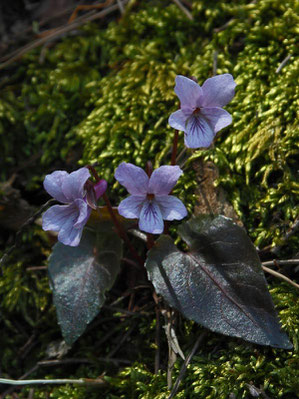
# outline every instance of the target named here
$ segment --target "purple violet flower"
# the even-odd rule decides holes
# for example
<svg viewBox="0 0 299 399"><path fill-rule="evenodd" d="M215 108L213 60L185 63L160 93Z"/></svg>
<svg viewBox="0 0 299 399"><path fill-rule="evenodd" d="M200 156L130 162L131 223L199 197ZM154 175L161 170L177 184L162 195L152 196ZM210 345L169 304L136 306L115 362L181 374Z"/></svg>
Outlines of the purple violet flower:
<svg viewBox="0 0 299 399"><path fill-rule="evenodd" d="M73 246L78 246L82 235L83 229L91 213L91 207L87 204L86 197L86 190L85 185L90 175L89 170L84 167L69 174L64 171L55 171L45 177L44 184L45 189L54 199L66 205L55 205L49 208L43 215L42 228L47 231L48 230L59 232L58 237L59 241L66 245ZM96 199L103 195L107 187L107 181L101 180L93 186Z"/></svg>
<svg viewBox="0 0 299 399"><path fill-rule="evenodd" d="M162 166L154 170L150 178L147 175L144 170L130 163L122 162L116 170L115 177L127 190L131 195L120 203L118 209L119 214L127 218L132 219L139 218L139 229L148 233L159 234L163 232L164 228L163 219L169 221L176 220L180 220L187 216L187 211L181 200L169 194L177 182L182 173L183 173L179 166Z"/></svg>
<svg viewBox="0 0 299 399"><path fill-rule="evenodd" d="M176 78L175 92L179 98L181 105L181 109L171 114L169 118L169 125L175 129L185 132L185 145L190 148L209 147L218 131L231 124L232 118L230 114L222 108L233 98L236 84L231 74L223 74L212 77L206 80L202 87L194 81L186 77L179 75Z"/></svg>

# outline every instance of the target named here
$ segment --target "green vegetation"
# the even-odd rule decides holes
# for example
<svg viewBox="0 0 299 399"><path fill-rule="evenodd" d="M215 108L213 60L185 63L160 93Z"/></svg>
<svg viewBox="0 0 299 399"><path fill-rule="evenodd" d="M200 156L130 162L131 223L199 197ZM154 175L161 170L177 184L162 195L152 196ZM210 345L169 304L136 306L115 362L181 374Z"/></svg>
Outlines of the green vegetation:
<svg viewBox="0 0 299 399"><path fill-rule="evenodd" d="M218 134L213 150L190 152L191 158L185 165L185 174L175 191L191 212L196 202L194 191L199 183L191 163L201 158L213 161L219 169L218 183L226 192L229 200L257 246L280 245L288 229L293 225L298 211L295 200L299 187L295 180L295 158L298 153L298 61L295 44L298 17L295 0L259 0L253 3L246 0L193 0L193 22L172 2L155 0L135 2L122 19L105 25L90 24L83 27L80 32L44 49L42 62L39 48L24 56L21 62L12 65L10 75L0 93L1 180L6 181L14 170L18 170L20 187L27 196L38 191L45 174L57 169L73 170L79 165L97 162L99 174L109 180L112 202L123 191L113 178L114 169L122 161L129 161L143 167L149 158L157 165L169 162L173 133L167 122L170 113L177 109L178 101L173 91L175 74L196 76L200 84L213 74L213 62L217 74L231 72L238 84L235 98L226 108L233 116L233 125ZM238 399L250 397L247 384L252 383L272 398L294 399L299 389L295 373L298 366L298 306L293 288L280 283L270 290L285 328L294 344L294 353L258 347L211 333L194 358L181 385L177 398L227 399L232 392ZM22 249L14 253L5 269L0 285L1 315L2 375L17 378L45 357L46 345L60 337L45 271L28 272L25 267L44 264L50 247L45 234L36 229L26 232ZM121 350L123 356L138 361L131 367L117 367L100 364L36 370L29 378L95 377L105 372L106 386L99 388L67 387L35 388L34 398L46 398L46 391L51 392L50 398L167 399L165 362L159 375L153 375L155 330L154 321L150 327L146 318L135 318L136 327L127 345L132 352ZM117 324L125 331L134 320L124 319L101 324L80 339L69 356L94 359L94 353L103 358L117 344L111 338L102 350L93 348L107 332ZM178 337L185 353L190 350L201 329L190 322L181 321ZM34 330L35 344L29 359L21 357L19 350L31 336ZM294 235L283 248L282 254L294 256L297 242ZM112 313L105 309L96 321L110 317ZM278 74L277 69L288 55L292 56ZM162 344L163 355L167 356L167 346L163 337ZM174 377L178 375L181 362L177 361ZM27 399L29 387L19 396ZM179 152L184 147L181 135Z"/></svg>

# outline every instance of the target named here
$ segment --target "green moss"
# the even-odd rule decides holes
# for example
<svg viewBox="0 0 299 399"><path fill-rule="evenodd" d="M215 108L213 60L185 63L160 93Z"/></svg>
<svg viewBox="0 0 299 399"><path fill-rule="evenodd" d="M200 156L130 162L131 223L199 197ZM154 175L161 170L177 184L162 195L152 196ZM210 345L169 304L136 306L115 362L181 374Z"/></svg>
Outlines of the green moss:
<svg viewBox="0 0 299 399"><path fill-rule="evenodd" d="M294 350L289 352L281 350L249 344L237 339L228 339L223 336L210 332L192 360L183 379L176 397L181 398L220 399L228 399L230 394L234 394L236 399L244 399L249 397L249 385L253 385L257 388L263 390L268 397L288 399L294 399L299 391L297 373L299 361L297 343L299 326L298 321L299 309L296 292L285 284L279 284L270 289L271 294L277 306L283 327L290 337L294 344ZM154 348L149 356L145 355L137 362L116 372L108 372L104 377L106 384L98 388L67 386L46 388L52 398L95 398L99 397L107 399L167 399L169 394L166 381L166 357L167 349L165 339L161 331L162 344L161 370L157 375L153 374ZM184 352L188 353L196 339L203 330L193 322L182 320L177 330L179 341ZM138 327L138 331L131 339L130 345L135 346L140 339L144 340L143 344L148 352L149 342L154 341L154 328L145 330L140 326L148 324L148 318L142 318ZM101 374L100 368L92 369L85 366L80 366L75 374L68 375L68 378L95 378ZM45 398L45 388L35 390L35 399ZM178 359L173 374L173 381L177 378L182 362ZM58 370L46 378L61 378L62 371ZM28 387L20 397L28 398Z"/></svg>
<svg viewBox="0 0 299 399"><path fill-rule="evenodd" d="M218 183L226 190L228 197L257 246L279 245L297 215L295 199L299 186L295 181L295 158L297 153L298 65L295 44L297 17L295 0L222 1L196 0L192 1L194 21L189 21L174 3L156 0L140 2L123 18L104 27L92 24L82 28L79 35L69 37L40 53L40 48L28 54L14 68L0 94L1 178L5 181L15 169L20 170L22 183L28 192L39 187L44 174L59 168L75 169L78 164L97 162L100 174L109 180L112 202L126 194L113 179L114 170L121 161L129 161L143 167L148 159L156 166L169 162L173 133L167 122L170 113L178 108L178 101L173 91L175 74L196 75L200 84L213 74L213 63L217 59L216 73L232 73L238 84L235 97L226 109L233 114L233 125L219 133L213 149L189 152L190 160L184 164L184 175L175 190L191 212L196 201L194 190L199 183L191 162L201 157L215 161L220 173ZM252 383L273 398L293 399L299 390L295 377L298 364L298 306L293 290L282 284L270 289L283 325L294 344L294 353L258 347L211 333L193 360L182 383L177 398L227 399L232 392L239 399L249 397L248 384ZM45 275L26 273L26 267L40 264L48 253L45 243L42 239L20 262L18 252L5 270L0 288L2 340L5 348L2 358L4 373L17 378L45 356L45 348L50 341L60 337ZM46 389L52 398L141 398L156 399L167 398L165 362L159 375L153 375L155 325L148 326L148 318L141 318L129 346L132 352L124 355L138 361L130 367L115 369L100 365L94 368L85 366L70 370L71 376L93 378L105 371L108 385L95 391L80 387L67 386L35 389L34 398L46 398ZM71 356L94 358L94 346L114 325L105 322L97 330L82 336ZM184 350L188 353L201 328L190 322L183 322L178 338ZM33 327L37 335L37 345L31 360L24 362L18 351L28 340ZM285 248L286 254L294 254L298 243L293 236ZM50 375L54 378L67 377L63 368ZM292 56L278 74L277 68L287 55ZM103 350L104 356L116 344L112 339ZM166 341L162 339L163 359L167 356ZM15 319L27 327L21 332ZM183 135L180 135L179 151L183 149ZM28 398L26 387L19 397ZM180 364L179 360L173 377L178 375ZM39 371L34 377L43 377L46 373Z"/></svg>
<svg viewBox="0 0 299 399"><path fill-rule="evenodd" d="M233 115L233 124L217 136L216 149L195 152L192 159L203 156L214 161L220 170L219 182L226 190L235 209L258 246L279 245L288 228L292 226L297 212L295 198L298 193L298 185L295 181L295 158L298 151L297 137L298 133L297 116L298 94L295 87L298 76L295 41L298 18L295 11L296 2L292 0L284 2L270 0L253 3L248 1L205 1L193 1L194 21L189 21L175 4L168 5L159 1L151 3L143 2L138 8L134 8L120 21L110 23L105 30L95 25L84 26L80 35L68 38L42 53L44 60L40 63L39 49L25 56L23 64L1 93L0 108L2 118L0 133L5 137L7 131L11 132L3 147L5 163L1 169L3 176L8 173L8 166L19 166L36 151L41 155L37 162L42 165L45 172L60 166L64 160L72 169L81 157L81 164L98 162L100 173L112 183L114 170L121 161L131 161L142 167L149 158L156 166L169 161L173 133L167 123L169 114L179 106L173 90L175 74L195 75L200 83L213 74L213 60L217 59L217 74L231 72L238 83L235 99L226 107ZM193 195L197 181L190 165L176 190L191 210L196 200ZM32 179L35 169L28 168L27 188L37 187L41 180ZM287 54L292 56L280 73L275 72ZM182 136L179 149L183 148Z"/></svg>

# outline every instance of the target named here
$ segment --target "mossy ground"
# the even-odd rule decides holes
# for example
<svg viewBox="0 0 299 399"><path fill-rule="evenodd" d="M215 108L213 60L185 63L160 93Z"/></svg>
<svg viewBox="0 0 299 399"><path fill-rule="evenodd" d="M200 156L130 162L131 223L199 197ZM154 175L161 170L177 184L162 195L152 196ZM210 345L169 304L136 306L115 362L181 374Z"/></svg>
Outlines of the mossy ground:
<svg viewBox="0 0 299 399"><path fill-rule="evenodd" d="M143 167L149 158L156 165L169 162L173 133L167 122L169 114L179 106L173 90L175 74L196 76L200 84L214 73L231 73L238 84L235 97L226 109L233 114L233 124L217 135L214 148L204 151L192 151L184 165L184 175L176 189L176 194L184 201L191 212L196 202L193 192L199 183L191 162L199 158L212 160L219 169L219 183L225 190L229 200L255 243L259 248L283 244L285 235L295 222L298 211L295 200L298 193L295 158L298 153L298 62L295 45L298 3L294 0L223 1L193 0L193 22L171 1L134 1L124 17L107 25L85 25L80 32L44 49L41 63L39 49L33 51L12 67L7 83L2 87L0 95L1 178L4 182L14 171L18 175L16 183L24 196L37 206L47 197L40 190L43 175L57 169L73 170L78 166L97 161L99 173L110 182L111 201L117 201L118 195L124 193L113 179L114 168L122 161L130 161ZM285 284L272 285L271 292L284 326L294 344L294 351L290 352L258 347L211 333L193 360L176 398L228 399L232 393L237 398L251 398L247 384L252 383L272 398L295 398L299 389L296 381L298 325L298 307L294 290ZM165 362L159 375L153 375L155 312L149 308L149 316L153 321L149 327L148 318L111 320L111 312L104 310L96 321L107 320L85 335L75 344L70 357L84 357L95 361L94 365L60 367L56 370L40 369L29 377L82 377L93 378L106 372L107 385L99 389L68 386L35 389L34 398L46 398L46 391L53 398L139 398L158 399L167 397ZM1 342L2 374L17 378L45 357L45 351L49 342L60 338L45 271L27 272L26 267L44 264L51 248L46 236L37 226L23 234L23 246L14 253L4 271L0 286L1 304L0 324L3 331ZM97 361L96 357L104 357L116 342L110 338L103 348L93 349L104 335L118 323L126 331L134 321L137 325L119 354L136 363L129 367L108 366ZM181 321L178 336L184 351L188 351L202 329L189 322ZM294 235L282 248L281 256L294 256L298 241ZM33 334L35 344L27 357L21 348ZM275 71L289 54L291 58L279 73ZM167 355L166 342L162 340L162 351ZM19 397L28 398L27 387ZM178 360L174 375L178 374L180 364ZM179 149L183 149L183 139L181 135ZM117 292L112 292L112 298L117 297Z"/></svg>

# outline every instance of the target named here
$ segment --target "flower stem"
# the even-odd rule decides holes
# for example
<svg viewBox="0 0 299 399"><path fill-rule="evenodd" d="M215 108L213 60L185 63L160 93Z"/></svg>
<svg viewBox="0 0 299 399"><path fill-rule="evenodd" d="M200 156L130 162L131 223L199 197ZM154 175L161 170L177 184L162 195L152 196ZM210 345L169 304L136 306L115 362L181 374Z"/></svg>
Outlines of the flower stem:
<svg viewBox="0 0 299 399"><path fill-rule="evenodd" d="M147 161L146 168L146 172L149 178L151 177L153 170L152 162L151 161Z"/></svg>
<svg viewBox="0 0 299 399"><path fill-rule="evenodd" d="M119 236L127 245L131 253L140 266L143 268L144 264L144 262L137 252L133 245L131 243L128 237L126 232L123 228L121 224L119 222L113 210L112 206L108 197L106 193L105 192L102 196L106 204L108 211L115 226L117 232ZM95 169L92 165L87 165L87 167L90 171L94 177L97 183L100 179Z"/></svg>
<svg viewBox="0 0 299 399"><path fill-rule="evenodd" d="M92 165L87 165L86 167L88 168L97 182L100 180L100 179L95 169Z"/></svg>
<svg viewBox="0 0 299 399"><path fill-rule="evenodd" d="M118 235L124 240L133 256L140 266L142 267L144 266L144 262L137 252L133 245L131 243L127 235L127 234L117 219L116 215L115 215L109 199L106 193L103 193L103 198L106 204L109 213L117 231Z"/></svg>
<svg viewBox="0 0 299 399"><path fill-rule="evenodd" d="M177 148L178 140L178 132L179 134L178 130L175 130L173 142L173 146L171 160L171 165L176 165Z"/></svg>
<svg viewBox="0 0 299 399"><path fill-rule="evenodd" d="M152 234L151 233L147 233L147 247L149 251L154 245L154 239Z"/></svg>

